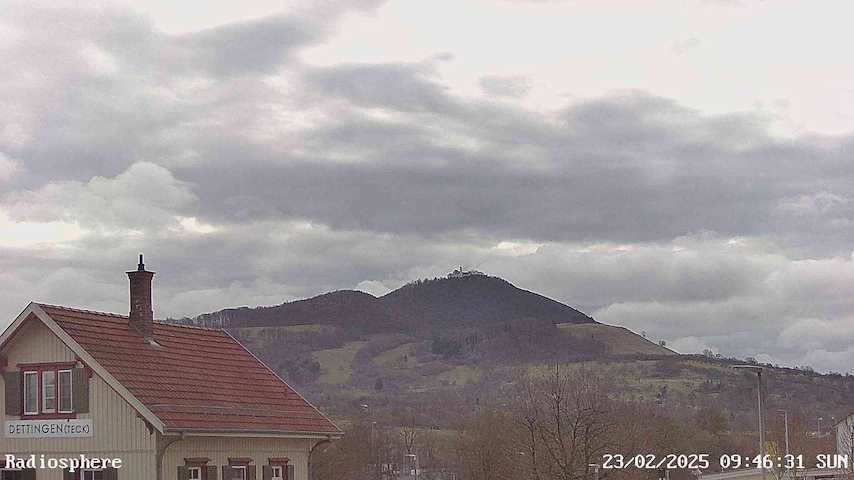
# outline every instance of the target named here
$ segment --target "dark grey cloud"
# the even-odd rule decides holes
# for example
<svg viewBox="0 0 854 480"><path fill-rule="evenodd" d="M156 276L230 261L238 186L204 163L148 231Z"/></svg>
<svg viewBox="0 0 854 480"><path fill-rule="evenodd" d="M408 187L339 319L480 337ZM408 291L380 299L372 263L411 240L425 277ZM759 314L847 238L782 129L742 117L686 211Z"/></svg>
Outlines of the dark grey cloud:
<svg viewBox="0 0 854 480"><path fill-rule="evenodd" d="M62 9L19 3L0 19L0 27L15 32L0 47L0 62L8 66L0 88L0 226L22 229L69 224L83 232L66 240L17 244L0 237L0 303L7 318L31 299L118 311L126 309L123 272L142 250L156 271L160 315L191 315L227 306L270 304L341 288L392 289L414 278L437 276L458 263L478 268L580 307L602 320L630 326L689 349L709 347L731 353L834 368L854 358L847 336L833 341L829 332L850 327L854 306L847 291L854 277L851 259L854 169L850 161L852 135L781 138L770 134L769 119L753 113L711 115L645 91L618 91L568 104L549 114L531 110L509 101L461 97L445 85L437 62L454 61L447 54L413 62L306 65L299 53L333 35L342 12L371 11L382 2L328 2L293 12L178 36L162 33L146 17L116 8ZM501 78L482 85L494 95L524 95Z"/></svg>
<svg viewBox="0 0 854 480"><path fill-rule="evenodd" d="M449 95L444 87L434 77L434 72L430 64L351 64L315 69L306 75L306 85L317 88L316 94L344 98L357 106L369 108L387 108L402 112L449 113L458 108L456 100Z"/></svg>
<svg viewBox="0 0 854 480"><path fill-rule="evenodd" d="M325 29L323 25L313 24L306 19L283 16L277 16L236 24L231 24L176 38L174 42L176 47L188 52L189 64L217 76L252 73L270 73L280 66L297 48L316 42L322 38Z"/></svg>

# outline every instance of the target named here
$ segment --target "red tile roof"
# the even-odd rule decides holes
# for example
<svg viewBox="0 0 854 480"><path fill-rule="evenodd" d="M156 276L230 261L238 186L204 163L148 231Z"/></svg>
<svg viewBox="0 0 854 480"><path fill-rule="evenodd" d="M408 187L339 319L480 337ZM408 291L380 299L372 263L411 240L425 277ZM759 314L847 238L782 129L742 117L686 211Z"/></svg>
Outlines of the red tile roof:
<svg viewBox="0 0 854 480"><path fill-rule="evenodd" d="M259 360L223 330L169 324L154 322L154 339L159 346L147 342L137 330L130 326L126 316L40 304L41 308L100 364L165 424L167 430L184 431L200 430L299 433L341 433L335 425L279 378Z"/></svg>

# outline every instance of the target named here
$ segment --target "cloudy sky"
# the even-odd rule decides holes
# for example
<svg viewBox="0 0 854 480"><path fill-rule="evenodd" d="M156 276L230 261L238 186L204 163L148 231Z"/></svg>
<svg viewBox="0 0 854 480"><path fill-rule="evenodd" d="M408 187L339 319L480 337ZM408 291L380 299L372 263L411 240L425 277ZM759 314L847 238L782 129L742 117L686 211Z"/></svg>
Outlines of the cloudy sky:
<svg viewBox="0 0 854 480"><path fill-rule="evenodd" d="M452 0L200 1L88 2L85 8L55 1L0 2L0 326L33 300L121 312L127 311L125 271L134 267L136 252L145 252L156 277L155 307L158 317L194 315L228 306L272 304L346 287L381 294L412 279L440 275L461 263L578 307L603 322L624 325L689 353L709 348L722 353L826 370L854 371L854 63L851 58L853 4L848 1L673 0L649 1Z"/></svg>

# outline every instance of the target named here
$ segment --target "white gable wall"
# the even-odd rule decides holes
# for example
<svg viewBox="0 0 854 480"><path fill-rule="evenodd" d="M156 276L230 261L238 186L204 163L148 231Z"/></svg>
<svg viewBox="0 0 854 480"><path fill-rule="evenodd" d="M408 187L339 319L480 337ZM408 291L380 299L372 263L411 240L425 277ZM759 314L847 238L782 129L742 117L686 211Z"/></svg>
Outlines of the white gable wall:
<svg viewBox="0 0 854 480"><path fill-rule="evenodd" d="M78 414L78 418L92 418L94 435L90 438L49 438L33 439L7 438L5 432L5 420L16 420L20 417L7 418L5 414L5 384L0 395L0 423L4 428L0 443L0 454L9 453L24 455L42 453L49 457L63 457L83 453L90 456L123 458L124 465L118 477L122 479L155 479L154 468L155 436L150 434L143 421L138 418L136 411L95 373L90 381L90 414ZM2 353L7 359L6 371L15 371L18 363L46 363L75 361L75 354L39 320L32 319L23 325ZM62 473L58 471L44 470L38 472L38 480L62 480Z"/></svg>

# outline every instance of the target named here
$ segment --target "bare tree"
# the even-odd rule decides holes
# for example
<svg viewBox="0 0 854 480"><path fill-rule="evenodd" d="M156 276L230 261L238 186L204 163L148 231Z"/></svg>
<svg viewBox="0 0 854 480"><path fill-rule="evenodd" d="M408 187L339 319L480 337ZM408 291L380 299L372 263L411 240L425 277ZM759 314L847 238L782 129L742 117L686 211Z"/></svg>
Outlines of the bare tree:
<svg viewBox="0 0 854 480"><path fill-rule="evenodd" d="M520 478L520 453L516 439L518 434L513 429L514 424L506 413L490 410L483 410L460 431L456 444L457 459L458 463L457 468L462 477L468 480L515 480Z"/></svg>
<svg viewBox="0 0 854 480"><path fill-rule="evenodd" d="M628 445L628 439L638 438L640 434L637 422L629 415L623 414L628 405L612 401L609 397L602 379L582 369L562 373L558 365L548 373L534 378L524 378L517 382L518 388L514 419L524 434L520 440L525 448L527 473L530 480L589 480L592 475L591 465L601 463L603 454L616 452Z"/></svg>
<svg viewBox="0 0 854 480"><path fill-rule="evenodd" d="M416 419L414 413L410 412L400 432L401 438L406 454L413 454L415 450L416 442L418 435L418 430L416 426Z"/></svg>
<svg viewBox="0 0 854 480"><path fill-rule="evenodd" d="M343 478L351 480L369 480L375 477L370 468L373 462L372 453L370 445L371 439L371 432L370 425L363 422L359 422L348 429L343 439L332 443L312 456L312 468L315 480L335 480Z"/></svg>
<svg viewBox="0 0 854 480"><path fill-rule="evenodd" d="M522 371L516 375L517 394L514 406L514 417L524 433L523 443L527 456L526 462L531 480L542 480L539 468L539 452L540 448L539 435L539 426L542 415L540 408L540 385Z"/></svg>

